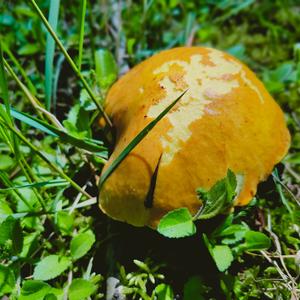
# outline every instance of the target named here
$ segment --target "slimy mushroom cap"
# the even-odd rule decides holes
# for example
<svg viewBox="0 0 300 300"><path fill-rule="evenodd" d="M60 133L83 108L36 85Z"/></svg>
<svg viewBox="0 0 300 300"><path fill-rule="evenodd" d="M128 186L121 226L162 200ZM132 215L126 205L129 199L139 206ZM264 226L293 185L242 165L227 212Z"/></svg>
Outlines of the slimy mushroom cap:
<svg viewBox="0 0 300 300"><path fill-rule="evenodd" d="M109 91L106 101L106 112L110 117L116 129L116 140L115 149L104 168L103 173L134 137L151 121L187 89L185 94L174 107L131 152L106 181L100 192L100 209L113 218L137 226L149 226L155 229L161 217L168 212L180 207L187 207L193 215L198 211L202 204L196 194L196 189L200 187L208 189L226 175L228 168L244 177L243 185L234 205L246 205L255 195L258 183L266 179L274 167L285 155L289 146L290 138L281 109L267 91L262 83L249 68L228 54L214 49L201 47L181 47L160 52L139 64L118 80ZM151 199L148 198L154 175L155 181Z"/></svg>

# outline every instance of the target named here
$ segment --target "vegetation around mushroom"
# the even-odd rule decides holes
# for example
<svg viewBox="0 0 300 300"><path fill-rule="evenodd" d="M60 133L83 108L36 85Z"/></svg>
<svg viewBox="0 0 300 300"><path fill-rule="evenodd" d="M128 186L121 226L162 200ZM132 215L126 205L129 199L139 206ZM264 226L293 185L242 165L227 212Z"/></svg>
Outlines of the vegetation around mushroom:
<svg viewBox="0 0 300 300"><path fill-rule="evenodd" d="M298 299L300 294L300 100L300 7L298 1L202 1L200 6L196 1L103 1L16 0L0 2L0 299L147 299L182 299L186 300L219 299ZM289 152L283 159L288 143L274 143L283 131L283 120L274 122L268 139L252 150L256 168L264 168L266 152L270 163L269 169L256 181L266 180L258 185L257 193L247 206L232 209L243 186L243 175L238 172L235 164L221 166L221 152L214 152L219 165L207 171L217 175L211 184L200 184L194 190L195 210L185 204L163 207L151 220L144 213L156 207L155 184L160 181L160 166L175 158L176 151L165 157L158 150L159 130L193 92L180 77L180 67L192 78L189 58L171 65L163 63L155 69L155 76L163 82L161 90L177 90L170 97L160 94L160 99L154 97L155 88L150 77L138 91L156 103L145 114L147 122L134 118L138 113L133 111L128 115L121 102L134 103L134 87L146 77L136 65L161 51L180 46L197 46L219 49L250 67L282 109L291 137ZM123 188L126 181L146 175L140 162L127 163L141 148L144 156L155 153L145 187L139 178L143 193L142 209L130 205L125 217L121 200L128 200L136 191ZM199 161L205 170L204 154L198 153L198 160L191 156L197 141L190 144L184 158L186 163L169 175L160 194L180 204L179 182L174 178L196 178L192 171L187 176L188 161ZM116 211L108 214L123 222L113 220L100 211L98 205L99 185L107 199L117 196L120 204L108 208ZM118 121L122 125L132 124L131 131L119 149L115 126ZM111 88L112 84L131 69L137 76L130 78L130 84ZM262 132L271 113L266 108L260 119ZM164 81L164 72L175 74L171 79L178 90ZM251 112L249 105L249 128L254 128ZM282 157L268 178L263 178ZM121 108L113 117L110 112L117 107ZM248 149L257 137L252 135ZM194 57L194 63L201 64L200 59ZM112 108L105 99L115 102ZM213 91L207 91L209 97L214 97ZM192 115L184 121L191 124ZM210 126L206 133L214 134ZM126 223L149 227L135 227ZM150 140L148 148L142 146ZM169 143L165 134L164 142Z"/></svg>

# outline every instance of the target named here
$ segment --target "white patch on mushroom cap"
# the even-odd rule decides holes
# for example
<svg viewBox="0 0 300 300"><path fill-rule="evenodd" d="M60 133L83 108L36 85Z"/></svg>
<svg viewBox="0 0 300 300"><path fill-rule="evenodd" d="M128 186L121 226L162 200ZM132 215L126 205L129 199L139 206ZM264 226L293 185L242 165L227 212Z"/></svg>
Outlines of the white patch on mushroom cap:
<svg viewBox="0 0 300 300"><path fill-rule="evenodd" d="M263 99L259 91L247 77L245 72L242 68L242 65L232 60L225 59L223 53L217 50L209 49L209 57L213 65L202 64L202 55L192 55L189 62L178 60L173 60L165 63L153 72L154 75L164 73L168 73L173 65L179 66L182 70L183 75L182 79L187 87L187 91L176 107L166 115L173 127L161 139L164 152L161 160L161 164L169 164L172 160L174 156L181 148L181 144L188 140L192 133L189 129L189 125L196 120L200 119L205 113L205 106L214 100L216 100L231 92L235 88L239 86L238 80L232 78L232 75L240 74L241 78L245 81L247 85L257 93L262 102ZM170 78L171 73L165 75L159 83L165 90L165 96L160 101L149 108L147 115L150 117L155 118L169 105L177 98L179 97L186 88L176 86L176 82L173 82Z"/></svg>

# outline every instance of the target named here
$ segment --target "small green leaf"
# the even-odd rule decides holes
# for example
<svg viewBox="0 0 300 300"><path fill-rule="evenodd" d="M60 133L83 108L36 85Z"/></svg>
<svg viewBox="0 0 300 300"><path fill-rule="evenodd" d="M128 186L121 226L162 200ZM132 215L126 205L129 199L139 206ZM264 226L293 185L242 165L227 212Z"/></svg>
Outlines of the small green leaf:
<svg viewBox="0 0 300 300"><path fill-rule="evenodd" d="M0 165L0 171L6 170L10 168L15 164L15 160L10 157L9 155L1 154Z"/></svg>
<svg viewBox="0 0 300 300"><path fill-rule="evenodd" d="M230 249L227 245L217 245L213 247L210 242L206 234L203 233L203 240L210 254L214 260L219 271L223 272L224 271L230 266L234 258Z"/></svg>
<svg viewBox="0 0 300 300"><path fill-rule="evenodd" d="M157 285L155 289L155 295L158 297L155 299L160 300L173 300L174 298L174 293L171 286L166 284L162 284L164 283Z"/></svg>
<svg viewBox="0 0 300 300"><path fill-rule="evenodd" d="M27 280L29 281L25 281L23 285L21 290L21 294L19 298L21 300L42 300L47 293L51 290L51 286L48 284L44 282L36 280Z"/></svg>
<svg viewBox="0 0 300 300"><path fill-rule="evenodd" d="M183 237L190 236L196 233L196 227L194 223L193 224L193 220L192 216L187 208L180 208L167 213L160 221L158 227L158 232L163 235L170 238L179 238Z"/></svg>
<svg viewBox="0 0 300 300"><path fill-rule="evenodd" d="M223 272L229 268L234 258L230 249L227 245L216 245L212 250L214 260L216 264L219 271Z"/></svg>
<svg viewBox="0 0 300 300"><path fill-rule="evenodd" d="M9 215L13 214L13 212L8 204L4 201L0 200L0 225Z"/></svg>
<svg viewBox="0 0 300 300"><path fill-rule="evenodd" d="M38 228L36 228L36 231L32 233L28 234L24 237L24 241L22 251L20 254L20 257L26 257L30 256L33 251L36 250L38 243L37 239L38 241L39 233Z"/></svg>
<svg viewBox="0 0 300 300"><path fill-rule="evenodd" d="M62 234L63 235L71 235L74 225L74 216L65 211L59 211L56 216L56 225Z"/></svg>
<svg viewBox="0 0 300 300"><path fill-rule="evenodd" d="M184 295L183 300L205 300L206 298L206 288L202 280L199 276L192 276L194 277L190 277L184 286Z"/></svg>
<svg viewBox="0 0 300 300"><path fill-rule="evenodd" d="M97 289L95 285L89 281L82 279L74 279L71 284L69 290L69 299L72 300L81 300L85 299L93 294L96 290Z"/></svg>
<svg viewBox="0 0 300 300"><path fill-rule="evenodd" d="M116 79L118 74L118 70L117 65L113 56L110 51L109 51L105 49L100 49L96 51L95 52L95 63L97 78L101 89L106 90L109 88Z"/></svg>
<svg viewBox="0 0 300 300"><path fill-rule="evenodd" d="M20 224L20 220L18 220L12 217L13 216L9 216L1 223L0 228L0 245L5 245L9 239L10 240L12 241L11 250L14 255L18 254L22 250L23 242L23 234L22 229Z"/></svg>
<svg viewBox="0 0 300 300"><path fill-rule="evenodd" d="M22 300L43 300L62 299L63 294L63 290L51 287L50 285L42 281L36 280L27 280L29 281L25 281L22 287L20 297L17 299Z"/></svg>
<svg viewBox="0 0 300 300"><path fill-rule="evenodd" d="M49 255L41 260L35 267L33 277L37 280L44 280L46 281L54 278L58 276L66 270L71 264L71 260L67 257L63 256L64 257L61 257L57 255Z"/></svg>
<svg viewBox="0 0 300 300"><path fill-rule="evenodd" d="M232 171L228 169L227 175L225 178L215 183L213 187L208 191L206 191L201 188L197 190L199 196L203 202L203 207L199 213L196 219L208 219L213 217L229 208L232 204L232 202L236 193L237 183L236 177Z"/></svg>
<svg viewBox="0 0 300 300"><path fill-rule="evenodd" d="M0 296L11 292L15 286L15 277L13 272L11 268L4 266L0 264Z"/></svg>
<svg viewBox="0 0 300 300"><path fill-rule="evenodd" d="M76 260L80 258L86 254L91 248L95 241L95 237L94 233L90 230L87 231L82 233L80 233L73 238L71 242L71 254L73 259Z"/></svg>
<svg viewBox="0 0 300 300"><path fill-rule="evenodd" d="M255 251L262 250L270 248L271 244L271 241L269 237L264 234L260 232L249 230L245 235L245 243L242 245L241 245L245 251Z"/></svg>
<svg viewBox="0 0 300 300"><path fill-rule="evenodd" d="M28 43L26 44L20 48L19 47L18 54L21 55L32 55L40 51L41 49L39 44Z"/></svg>

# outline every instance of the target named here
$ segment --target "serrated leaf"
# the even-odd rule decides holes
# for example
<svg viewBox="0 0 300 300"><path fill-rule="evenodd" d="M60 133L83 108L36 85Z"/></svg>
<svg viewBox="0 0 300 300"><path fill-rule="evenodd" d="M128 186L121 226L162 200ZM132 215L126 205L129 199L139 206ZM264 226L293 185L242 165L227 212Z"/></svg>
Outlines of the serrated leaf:
<svg viewBox="0 0 300 300"><path fill-rule="evenodd" d="M158 227L158 232L163 235L170 238L179 238L183 237L190 236L196 233L196 227L194 223L193 222L193 218L188 209L186 208L180 208L167 213L160 221Z"/></svg>
<svg viewBox="0 0 300 300"><path fill-rule="evenodd" d="M232 253L230 249L227 245L216 245L212 250L213 257L219 271L223 272L229 268L231 264L234 259Z"/></svg>
<svg viewBox="0 0 300 300"><path fill-rule="evenodd" d="M57 255L49 255L41 260L35 267L33 276L35 280L44 280L46 281L54 278L58 276L66 270L71 264L71 260L67 257L63 256L64 257L61 257Z"/></svg>
<svg viewBox="0 0 300 300"><path fill-rule="evenodd" d="M73 259L76 260L80 258L86 254L91 248L95 241L95 237L94 233L90 230L87 231L82 233L80 233L73 238L71 242L71 254Z"/></svg>
<svg viewBox="0 0 300 300"><path fill-rule="evenodd" d="M80 300L85 299L90 296L95 292L97 288L94 284L87 280L83 279L74 279L71 284L69 288L69 299L72 300Z"/></svg>
<svg viewBox="0 0 300 300"><path fill-rule="evenodd" d="M232 204L232 202L236 193L237 183L236 177L232 171L228 169L227 175L224 179L220 180L214 184L212 188L208 192L200 188L197 191L200 197L204 204L197 218L198 219L208 219L213 217L224 211L229 208Z"/></svg>

